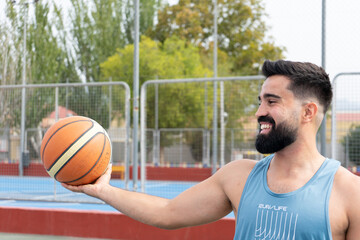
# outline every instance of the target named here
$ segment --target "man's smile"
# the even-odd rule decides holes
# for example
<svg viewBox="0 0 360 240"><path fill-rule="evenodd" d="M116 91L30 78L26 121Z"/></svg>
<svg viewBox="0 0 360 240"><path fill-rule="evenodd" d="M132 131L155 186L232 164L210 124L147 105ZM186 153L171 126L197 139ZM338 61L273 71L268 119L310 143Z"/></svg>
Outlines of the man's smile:
<svg viewBox="0 0 360 240"><path fill-rule="evenodd" d="M260 126L259 133L260 134L268 134L272 129L275 125L275 122L273 118L269 116L261 116L258 118L258 122Z"/></svg>
<svg viewBox="0 0 360 240"><path fill-rule="evenodd" d="M273 126L271 123L264 122L260 122L260 132L258 133L262 134L266 134L270 132Z"/></svg>

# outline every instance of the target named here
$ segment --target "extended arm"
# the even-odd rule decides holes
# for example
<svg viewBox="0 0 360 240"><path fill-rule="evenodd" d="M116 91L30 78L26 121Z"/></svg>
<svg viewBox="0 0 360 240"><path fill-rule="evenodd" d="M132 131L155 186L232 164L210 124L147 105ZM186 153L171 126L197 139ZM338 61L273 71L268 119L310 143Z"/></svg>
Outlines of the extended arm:
<svg viewBox="0 0 360 240"><path fill-rule="evenodd" d="M230 201L224 192L219 179L220 174L216 174L202 182L185 191L173 199L167 199L136 192L127 191L122 189L111 186L109 183L111 172L111 166L106 173L94 184L79 186L72 186L63 184L64 187L72 191L81 192L100 199L118 210L128 216L144 223L162 228L172 229L203 224L217 220L226 215L232 210Z"/></svg>
<svg viewBox="0 0 360 240"><path fill-rule="evenodd" d="M360 233L360 208L358 207L358 203L360 200L360 178L344 168L340 167L334 178L333 188L331 193L330 200L329 208L330 220L332 236L334 240L355 240L359 239Z"/></svg>
<svg viewBox="0 0 360 240"><path fill-rule="evenodd" d="M345 204L347 211L347 216L349 224L348 227L346 234L346 239L349 240L355 240L359 239L360 233L360 209L358 205L360 200L360 178L350 173L352 175L350 181L348 182L346 187L343 188L347 190L346 194L345 192L344 194Z"/></svg>

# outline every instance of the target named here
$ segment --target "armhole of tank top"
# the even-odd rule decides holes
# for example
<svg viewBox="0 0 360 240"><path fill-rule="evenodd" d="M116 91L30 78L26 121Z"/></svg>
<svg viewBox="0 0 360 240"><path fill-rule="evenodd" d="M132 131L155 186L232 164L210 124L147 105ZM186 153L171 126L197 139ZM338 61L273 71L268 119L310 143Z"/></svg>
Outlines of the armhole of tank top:
<svg viewBox="0 0 360 240"><path fill-rule="evenodd" d="M330 196L333 188L333 184L335 175L338 170L341 164L337 163L335 169L330 178L330 184L326 194L325 210L326 220L326 224L327 230L329 237L330 240L332 240L332 234L330 221L329 208Z"/></svg>
<svg viewBox="0 0 360 240"><path fill-rule="evenodd" d="M246 194L248 186L250 183L253 177L253 176L258 169L262 165L267 161L265 159L269 157L267 157L262 160L261 160L255 164L255 165L251 171L248 177L247 178L244 188L242 192L239 204L237 211L237 220L238 222L241 207L242 207L243 200Z"/></svg>

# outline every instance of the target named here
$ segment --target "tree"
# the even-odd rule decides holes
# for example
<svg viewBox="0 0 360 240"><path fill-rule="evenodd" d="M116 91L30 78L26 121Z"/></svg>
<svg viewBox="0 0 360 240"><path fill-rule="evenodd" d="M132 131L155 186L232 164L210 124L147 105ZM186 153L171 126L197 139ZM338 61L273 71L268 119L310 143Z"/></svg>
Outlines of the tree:
<svg viewBox="0 0 360 240"><path fill-rule="evenodd" d="M146 37L142 37L140 44L140 85L148 80L155 79L163 79L199 77L203 77L207 75L211 75L211 72L202 66L198 48L175 37L170 38L162 44L154 41ZM182 86L166 86L168 89L158 94L161 95L159 106L162 100L164 104L161 109L161 113L164 117L160 123L160 127L191 127L198 126L198 117L191 120L187 119L185 124L184 120L185 116L181 117L173 117L182 114L189 113L189 108L195 108L194 100L189 99L187 103L189 107L178 108L179 104L184 103L184 98L193 97L194 91L201 90L197 88L193 89ZM102 73L104 78L110 78L127 82L131 87L133 70L133 45L131 44L121 49L118 49L116 54L108 58L108 60L101 64ZM148 119L154 119L154 112L148 111ZM154 126L153 120L147 124L150 128ZM154 92L147 96L151 99L154 97ZM203 111L194 111L194 115ZM153 99L148 104L153 104Z"/></svg>
<svg viewBox="0 0 360 240"><path fill-rule="evenodd" d="M183 40L179 39L175 36L166 40L163 44L154 41L147 37L143 36L140 43L140 85L148 80L155 79L190 78L202 77L213 74L202 65L200 56L199 49ZM159 111L158 113L161 118L158 123L158 128L202 127L204 122L203 117L204 107L204 83L200 84L160 84L158 87L158 101ZM128 82L131 87L133 68L133 45L131 44L121 49L118 49L116 54L108 58L101 66L102 73L105 78L111 77L119 80ZM147 95L147 128L155 128L155 88L148 88ZM172 138L166 137L162 139L162 146L167 146L172 144Z"/></svg>
<svg viewBox="0 0 360 240"><path fill-rule="evenodd" d="M104 61L108 57L114 53L116 48L122 47L124 43L122 32L122 25L123 21L122 10L123 6L121 0L111 0L107 1L95 0L91 2L83 0L74 0L72 3L73 10L70 14L71 22L71 36L75 53L77 65L81 73L83 79L87 82L92 82L99 81L100 71L99 64Z"/></svg>
<svg viewBox="0 0 360 240"><path fill-rule="evenodd" d="M124 22L123 13L123 1L119 0L111 0L107 1L95 0L90 1L82 0L74 0L65 15L60 8L55 7L56 25L58 32L57 38L67 53L67 62L71 62L74 69L73 73L77 74L76 81L90 82L107 81L110 79L101 79L100 74L100 63L116 51L115 49L124 45L124 41L123 26ZM68 88L69 92L60 92L60 95L65 97L60 98L60 104L65 105L65 100L68 107L80 115L85 115L96 120L106 128L109 124L108 113L108 96L104 89L97 87L89 87L85 89L77 88ZM74 82L74 79L64 76L65 82ZM85 109L84 106L92 106Z"/></svg>
<svg viewBox="0 0 360 240"><path fill-rule="evenodd" d="M80 82L79 78L76 72L74 59L67 53L67 49L62 46L57 35L64 31L64 27L59 25L56 15L58 10L55 4L55 14L51 14L51 3L39 3L34 6L34 16L33 21L29 22L27 31L28 33L27 40L30 70L27 82L36 84L53 83ZM42 119L46 117L54 108L55 104L55 90L37 88L37 89L27 89L27 116L26 120L28 128L33 128L38 126ZM54 31L54 26L58 28ZM62 104L60 99L60 106Z"/></svg>
<svg viewBox="0 0 360 240"><path fill-rule="evenodd" d="M139 8L140 12L139 23L139 35L147 35L146 32L154 27L154 22L156 18L157 11L161 8L163 0L139 0L140 4ZM124 3L124 13L123 13L125 21L124 24L124 29L126 44L130 44L134 42L134 4L134 0L125 0Z"/></svg>
<svg viewBox="0 0 360 240"><path fill-rule="evenodd" d="M3 78L5 83L18 84L22 83L24 63L23 58L26 57L25 62L26 75L25 78L27 84L48 83L61 82L61 78L69 72L73 65L66 65L67 53L58 44L52 28L53 23L49 17L50 7L48 3L40 4L16 4L8 1L5 10L6 15L3 21L3 30L1 36L4 44L0 54L3 56ZM36 127L44 116L48 113L48 109L42 107L45 105L49 106L54 101L54 97L46 98L40 98L41 90L37 89L27 89L26 93L27 99L26 127ZM12 111L3 111L6 124L15 127L20 126L20 119L21 101L20 92L16 90L16 93L3 101L11 105ZM28 16L29 8L36 14ZM26 42L24 50L24 33L26 33ZM26 56L23 54L26 49ZM23 30L26 26L26 31ZM9 107L3 107L9 109Z"/></svg>
<svg viewBox="0 0 360 240"><path fill-rule="evenodd" d="M0 24L0 77L1 85L11 85L19 83L20 69L19 63L21 60L21 54L19 49L21 49L21 43L17 37L16 39L16 33L13 25ZM8 90L2 89L0 91L0 112L2 113L0 116L0 128L8 127L14 125L16 121L15 116L12 110L18 109L21 103L21 98L19 93L10 93Z"/></svg>
<svg viewBox="0 0 360 240"><path fill-rule="evenodd" d="M66 65L64 60L68 57L66 51L59 46L58 41L52 30L53 24L50 19L49 13L50 11L50 7L48 3L35 5L35 17L34 21L29 23L27 32L29 36L27 38L29 58L30 59L31 73L28 80L29 83L55 83L62 82L62 78L63 72L66 72L73 65Z"/></svg>
<svg viewBox="0 0 360 240"><path fill-rule="evenodd" d="M225 75L246 75L257 74L259 70L259 63L266 59L276 59L282 57L283 48L277 47L271 42L265 40L265 34L268 29L262 19L264 12L261 0L246 0L238 1L232 0L228 1L224 0L218 0L218 48L227 54L232 65L229 72ZM212 0L180 0L177 5L167 6L159 12L158 19L158 23L153 30L148 34L153 38L163 43L170 36L175 35L181 38L190 41L195 44L204 48L203 54L210 58L212 53L213 15L213 5Z"/></svg>

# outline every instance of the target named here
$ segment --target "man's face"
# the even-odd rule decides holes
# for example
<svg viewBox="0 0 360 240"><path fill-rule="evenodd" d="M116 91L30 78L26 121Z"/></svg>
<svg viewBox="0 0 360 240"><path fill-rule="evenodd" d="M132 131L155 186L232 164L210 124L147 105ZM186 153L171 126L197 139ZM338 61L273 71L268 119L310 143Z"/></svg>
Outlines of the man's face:
<svg viewBox="0 0 360 240"><path fill-rule="evenodd" d="M263 122L268 121L273 124L272 130L267 134L261 134L261 128L256 140L255 145L257 150L261 153L265 154L277 152L281 150L296 141L297 136L297 132L298 128L296 126L292 126L289 122L291 121L284 121L276 125L274 121L271 117L266 117L260 120Z"/></svg>
<svg viewBox="0 0 360 240"><path fill-rule="evenodd" d="M286 88L290 82L290 80L283 76L277 75L269 77L264 83L259 98L259 108L256 114L259 124L259 132L256 139L255 145L257 150L261 153L273 153L283 149L297 140L298 122L299 117L296 103L293 93Z"/></svg>

